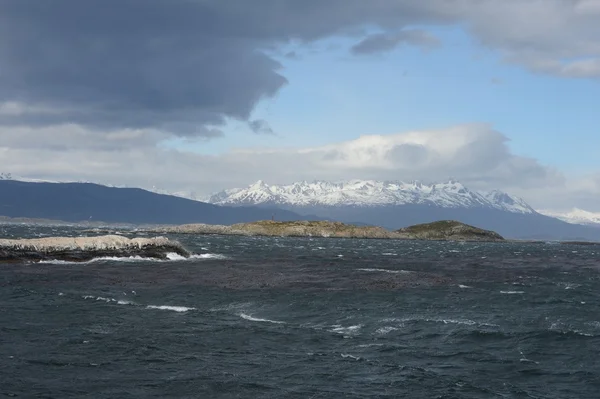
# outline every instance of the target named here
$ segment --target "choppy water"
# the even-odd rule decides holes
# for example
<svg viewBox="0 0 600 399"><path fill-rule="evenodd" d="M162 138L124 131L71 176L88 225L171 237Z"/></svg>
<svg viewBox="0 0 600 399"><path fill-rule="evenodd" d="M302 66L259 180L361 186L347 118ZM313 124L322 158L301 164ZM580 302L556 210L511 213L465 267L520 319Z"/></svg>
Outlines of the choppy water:
<svg viewBox="0 0 600 399"><path fill-rule="evenodd" d="M173 236L203 257L188 260L156 261L103 259L82 264L57 263L0 265L0 396L79 398L397 398L599 398L600 385L600 246L576 246L541 244L473 244L363 240L256 238L204 236ZM1 236L60 234L80 235L74 228L0 227Z"/></svg>

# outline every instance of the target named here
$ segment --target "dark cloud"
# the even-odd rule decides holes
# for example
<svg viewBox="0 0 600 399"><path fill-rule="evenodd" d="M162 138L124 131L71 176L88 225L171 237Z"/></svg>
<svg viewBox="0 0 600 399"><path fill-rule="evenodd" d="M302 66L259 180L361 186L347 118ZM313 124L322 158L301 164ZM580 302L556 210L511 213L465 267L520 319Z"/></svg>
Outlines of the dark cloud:
<svg viewBox="0 0 600 399"><path fill-rule="evenodd" d="M257 134L274 134L274 132L270 126L267 121L260 119L256 120L252 120L248 122L248 125L253 132Z"/></svg>
<svg viewBox="0 0 600 399"><path fill-rule="evenodd" d="M56 0L52 1L4 0L0 3L0 103L16 102L25 108L24 112L0 116L0 125L47 126L74 123L102 131L123 128L157 128L181 135L205 135L204 125L221 125L227 117L247 121L256 103L262 98L272 96L287 82L279 72L280 65L261 50L292 40L309 41L333 34L347 32L368 23L400 26L416 19L431 19L430 13L408 1L376 0L372 2L333 0L328 1L264 0L249 1L235 0L119 0Z"/></svg>
<svg viewBox="0 0 600 399"><path fill-rule="evenodd" d="M295 51L290 51L284 55L285 58L293 60L299 60L300 58L299 54Z"/></svg>
<svg viewBox="0 0 600 399"><path fill-rule="evenodd" d="M438 39L426 32L421 30L405 30L395 33L382 33L369 35L351 48L351 52L355 54L369 54L390 51L402 44L407 44L422 47L435 47L441 45Z"/></svg>
<svg viewBox="0 0 600 399"><path fill-rule="evenodd" d="M421 46L434 46L437 40L425 32L408 27L461 23L485 45L499 50L506 60L526 66L534 70L568 76L600 76L599 28L592 17L595 9L559 0L540 2L516 0L506 5L490 0L416 1L412 0L154 0L1 0L0 5L0 110L5 103L17 103L22 112L0 114L0 125L40 127L73 123L101 131L135 128L150 128L184 136L206 136L230 117L248 122L257 102L276 93L287 82L280 70L281 65L266 53L292 41L300 44L336 35L352 36L360 40L351 50L357 54L367 54L391 49L403 43ZM364 37L366 27L380 29L382 34ZM564 65L565 57L576 60ZM507 20L515 25L507 31ZM544 18L533 18L543 11Z"/></svg>

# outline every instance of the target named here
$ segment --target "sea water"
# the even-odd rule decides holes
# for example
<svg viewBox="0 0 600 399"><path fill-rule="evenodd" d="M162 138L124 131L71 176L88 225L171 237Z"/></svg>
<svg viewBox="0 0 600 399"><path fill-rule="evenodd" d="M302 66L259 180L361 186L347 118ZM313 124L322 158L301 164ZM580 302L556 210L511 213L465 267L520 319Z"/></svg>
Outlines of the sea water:
<svg viewBox="0 0 600 399"><path fill-rule="evenodd" d="M503 243L459 243L309 238L273 238L172 235L197 255L187 260L173 255L168 261L150 261L138 258L105 258L83 263L56 262L0 264L0 396L70 398L493 398L599 398L600 386L600 246ZM2 237L90 234L74 227L2 226Z"/></svg>

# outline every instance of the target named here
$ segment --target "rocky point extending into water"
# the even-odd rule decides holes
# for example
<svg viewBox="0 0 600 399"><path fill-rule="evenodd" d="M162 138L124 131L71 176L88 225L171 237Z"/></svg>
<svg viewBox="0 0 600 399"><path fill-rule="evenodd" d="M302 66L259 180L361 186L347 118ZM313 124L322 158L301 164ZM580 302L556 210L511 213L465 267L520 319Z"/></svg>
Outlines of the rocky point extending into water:
<svg viewBox="0 0 600 399"><path fill-rule="evenodd" d="M500 241L505 239L495 232L481 229L455 221L443 221L412 226L395 231L387 230L381 227L352 225L339 222L321 221L291 221L287 222L271 221L258 221L256 222L236 224L230 226L218 225L192 224L161 228L160 231L170 233L195 234L212 234L235 235L292 237L320 237L343 238L392 239L406 239L472 241Z"/></svg>
<svg viewBox="0 0 600 399"><path fill-rule="evenodd" d="M49 237L33 239L0 239L0 262L5 262L29 260L33 261L50 260L85 261L101 257L126 257L135 256L159 259L167 259L168 254L174 253L181 256L188 257L189 253L181 244L164 237L146 238L136 238L130 239L126 237L115 235L106 235L91 237Z"/></svg>

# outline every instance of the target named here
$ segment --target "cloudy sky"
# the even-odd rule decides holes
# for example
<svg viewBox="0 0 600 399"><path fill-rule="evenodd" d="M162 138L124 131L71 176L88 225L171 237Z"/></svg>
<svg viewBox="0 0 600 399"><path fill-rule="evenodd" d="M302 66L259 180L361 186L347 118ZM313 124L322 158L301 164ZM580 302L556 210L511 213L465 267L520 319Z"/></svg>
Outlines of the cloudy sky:
<svg viewBox="0 0 600 399"><path fill-rule="evenodd" d="M85 181L207 194L225 188L244 186L260 178L274 184L316 179L337 180L358 178L439 181L452 177L475 189L501 189L526 198L534 207L559 210L575 207L600 212L600 0L140 0L0 0L0 172L30 178Z"/></svg>

